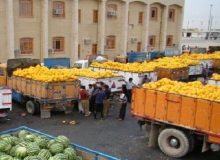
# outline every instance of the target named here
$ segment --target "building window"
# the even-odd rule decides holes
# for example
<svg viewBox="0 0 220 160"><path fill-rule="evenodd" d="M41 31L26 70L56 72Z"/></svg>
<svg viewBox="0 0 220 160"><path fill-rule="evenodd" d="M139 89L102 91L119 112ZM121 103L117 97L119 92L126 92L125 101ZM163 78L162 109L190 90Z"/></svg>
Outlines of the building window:
<svg viewBox="0 0 220 160"><path fill-rule="evenodd" d="M53 4L53 17L65 17L65 3L61 1L54 1Z"/></svg>
<svg viewBox="0 0 220 160"><path fill-rule="evenodd" d="M173 45L173 36L172 35L168 35L167 37L166 46L168 47L172 47Z"/></svg>
<svg viewBox="0 0 220 160"><path fill-rule="evenodd" d="M33 38L21 38L20 41L20 46L21 54L32 54L33 52Z"/></svg>
<svg viewBox="0 0 220 160"><path fill-rule="evenodd" d="M143 22L143 12L139 12L138 20L138 24L142 24Z"/></svg>
<svg viewBox="0 0 220 160"><path fill-rule="evenodd" d="M107 7L107 17L111 19L112 18L117 18L117 5L115 4L108 4Z"/></svg>
<svg viewBox="0 0 220 160"><path fill-rule="evenodd" d="M156 41L156 36L153 35L149 37L149 46L151 47L155 47Z"/></svg>
<svg viewBox="0 0 220 160"><path fill-rule="evenodd" d="M139 42L137 44L137 52L141 52L141 48L142 44L143 43Z"/></svg>
<svg viewBox="0 0 220 160"><path fill-rule="evenodd" d="M81 9L79 9L78 12L78 22L81 23Z"/></svg>
<svg viewBox="0 0 220 160"><path fill-rule="evenodd" d="M19 3L19 15L22 17L32 17L33 15L33 0L20 0Z"/></svg>
<svg viewBox="0 0 220 160"><path fill-rule="evenodd" d="M158 11L157 7L152 7L151 10L151 20L157 20L158 15Z"/></svg>
<svg viewBox="0 0 220 160"><path fill-rule="evenodd" d="M64 50L64 37L54 37L53 40L53 48L55 52L63 52Z"/></svg>
<svg viewBox="0 0 220 160"><path fill-rule="evenodd" d="M175 9L169 9L169 18L168 16L169 21L174 21L175 19Z"/></svg>
<svg viewBox="0 0 220 160"><path fill-rule="evenodd" d="M98 23L98 10L93 10L93 23Z"/></svg>
<svg viewBox="0 0 220 160"><path fill-rule="evenodd" d="M115 44L116 38L115 36L107 36L106 43L107 50L108 49L114 49L115 48Z"/></svg>

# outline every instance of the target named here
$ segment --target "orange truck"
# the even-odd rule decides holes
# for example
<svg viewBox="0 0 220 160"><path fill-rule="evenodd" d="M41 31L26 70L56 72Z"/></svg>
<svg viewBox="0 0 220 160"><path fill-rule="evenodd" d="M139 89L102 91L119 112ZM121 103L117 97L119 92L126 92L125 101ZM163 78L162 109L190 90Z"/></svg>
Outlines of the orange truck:
<svg viewBox="0 0 220 160"><path fill-rule="evenodd" d="M199 141L203 141L202 152L206 151L209 149L216 151L220 149L220 102L201 99L174 94L164 92L160 91L141 88L136 88L133 90L132 105L131 112L134 117L138 118L141 124L150 124L149 146L155 146L158 144L162 152L171 157L180 158L191 152Z"/></svg>

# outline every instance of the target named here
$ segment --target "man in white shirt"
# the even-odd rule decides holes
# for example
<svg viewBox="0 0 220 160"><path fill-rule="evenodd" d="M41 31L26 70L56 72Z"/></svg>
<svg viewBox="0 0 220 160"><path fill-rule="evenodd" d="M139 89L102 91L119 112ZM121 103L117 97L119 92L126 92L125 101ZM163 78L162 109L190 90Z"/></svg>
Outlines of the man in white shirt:
<svg viewBox="0 0 220 160"><path fill-rule="evenodd" d="M128 99L129 104L131 102L132 92L133 87L135 87L135 84L133 82L133 78L129 78L129 82L126 82L126 86L128 91L128 98L127 96Z"/></svg>

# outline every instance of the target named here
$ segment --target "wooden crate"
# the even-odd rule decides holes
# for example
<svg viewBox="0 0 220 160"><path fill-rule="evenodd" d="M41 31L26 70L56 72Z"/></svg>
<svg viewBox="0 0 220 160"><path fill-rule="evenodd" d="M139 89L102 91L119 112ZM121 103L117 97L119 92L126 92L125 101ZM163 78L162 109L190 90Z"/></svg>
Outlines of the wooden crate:
<svg viewBox="0 0 220 160"><path fill-rule="evenodd" d="M21 78L21 90L20 91L25 94L26 92L27 79L25 78Z"/></svg>
<svg viewBox="0 0 220 160"><path fill-rule="evenodd" d="M189 75L189 68L187 67L174 69L164 68L157 67L156 70L156 71L158 74L158 79L167 78L168 78L172 80L181 80L188 79Z"/></svg>

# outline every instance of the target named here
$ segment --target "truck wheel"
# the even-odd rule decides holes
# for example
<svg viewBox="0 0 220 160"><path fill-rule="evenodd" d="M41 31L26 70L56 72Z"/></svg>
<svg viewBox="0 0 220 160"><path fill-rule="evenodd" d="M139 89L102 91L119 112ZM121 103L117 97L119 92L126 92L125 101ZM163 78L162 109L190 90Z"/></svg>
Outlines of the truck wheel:
<svg viewBox="0 0 220 160"><path fill-rule="evenodd" d="M180 158L184 156L189 152L190 148L190 143L188 137L182 131L175 129L164 129L159 135L158 139L158 143L160 148L162 152L171 157L178 158Z"/></svg>
<svg viewBox="0 0 220 160"><path fill-rule="evenodd" d="M37 113L37 106L35 102L30 100L26 102L26 109L28 113L33 115Z"/></svg>

